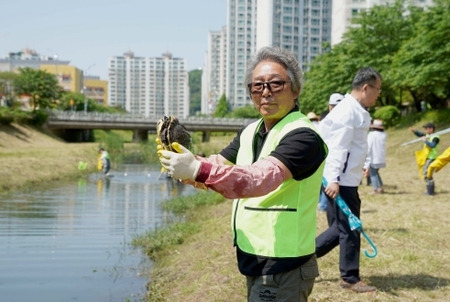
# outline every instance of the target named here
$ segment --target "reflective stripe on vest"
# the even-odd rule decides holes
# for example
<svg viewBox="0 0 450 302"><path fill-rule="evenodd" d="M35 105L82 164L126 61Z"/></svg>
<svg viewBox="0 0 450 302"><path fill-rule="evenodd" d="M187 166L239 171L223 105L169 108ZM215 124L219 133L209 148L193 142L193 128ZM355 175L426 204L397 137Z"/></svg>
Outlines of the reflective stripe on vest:
<svg viewBox="0 0 450 302"><path fill-rule="evenodd" d="M232 223L234 239L238 247L245 253L267 257L298 257L313 254L315 250L316 224L316 211L324 165L324 161L318 170L311 176L298 182L292 178L284 182L275 190L262 197L246 198L234 200ZM270 131L263 146L258 160L265 158L274 150L284 136L291 131L300 127L307 127L316 131L315 128L306 116L299 112L292 112L276 124ZM251 165L253 158L253 140L263 120L248 125L242 133L240 139L240 147L237 158L237 165Z"/></svg>

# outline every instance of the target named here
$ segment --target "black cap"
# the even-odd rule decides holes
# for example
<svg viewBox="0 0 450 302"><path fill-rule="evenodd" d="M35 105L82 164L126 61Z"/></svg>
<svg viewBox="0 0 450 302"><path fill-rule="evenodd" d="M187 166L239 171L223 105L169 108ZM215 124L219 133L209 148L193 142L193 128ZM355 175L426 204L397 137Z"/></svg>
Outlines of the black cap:
<svg viewBox="0 0 450 302"><path fill-rule="evenodd" d="M431 122L427 123L422 127L425 128L433 128L434 129L435 128L435 124Z"/></svg>

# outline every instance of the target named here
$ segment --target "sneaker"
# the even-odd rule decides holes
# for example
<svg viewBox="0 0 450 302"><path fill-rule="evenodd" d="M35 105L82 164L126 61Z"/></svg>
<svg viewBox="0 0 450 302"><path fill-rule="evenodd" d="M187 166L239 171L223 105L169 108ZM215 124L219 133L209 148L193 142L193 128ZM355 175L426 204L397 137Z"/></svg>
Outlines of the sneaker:
<svg viewBox="0 0 450 302"><path fill-rule="evenodd" d="M340 287L346 289L352 290L358 293L372 292L376 291L376 287L367 285L361 281L358 282L353 284L346 282L343 280L341 280Z"/></svg>

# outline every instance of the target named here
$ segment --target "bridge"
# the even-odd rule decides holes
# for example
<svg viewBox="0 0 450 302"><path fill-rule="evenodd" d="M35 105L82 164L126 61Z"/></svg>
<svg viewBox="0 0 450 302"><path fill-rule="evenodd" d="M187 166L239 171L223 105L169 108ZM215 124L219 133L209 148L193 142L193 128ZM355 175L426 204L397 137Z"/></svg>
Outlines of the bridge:
<svg viewBox="0 0 450 302"><path fill-rule="evenodd" d="M46 125L49 130L58 136L68 141L75 141L77 142L86 141L93 129L116 130L133 130L133 140L135 142L148 140L148 133L156 133L156 123L162 116L145 117L141 115L129 114L117 114L93 112L75 111L54 111L49 111L49 116ZM236 132L255 119L223 118L199 117L189 117L185 119L179 118L180 123L184 125L189 132L202 132L202 141L206 142L209 141L211 132Z"/></svg>

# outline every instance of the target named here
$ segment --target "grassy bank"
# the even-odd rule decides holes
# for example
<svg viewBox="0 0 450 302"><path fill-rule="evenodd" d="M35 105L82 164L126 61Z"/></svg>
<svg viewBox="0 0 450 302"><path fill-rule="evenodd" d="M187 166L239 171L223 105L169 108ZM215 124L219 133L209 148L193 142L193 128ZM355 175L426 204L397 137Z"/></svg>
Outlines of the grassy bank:
<svg viewBox="0 0 450 302"><path fill-rule="evenodd" d="M389 130L387 167L380 170L385 186L386 194L371 195L372 188L364 184L360 186L360 195L362 202L362 220L364 229L378 248L378 257L371 259L361 256L361 278L379 289L375 294L357 294L339 289L338 248L319 260L320 276L317 281L309 301L448 301L450 294L450 244L449 239L450 207L450 165L435 174L436 195L432 197L423 195L425 184L420 180L414 157L414 151L422 147L420 142L403 148L399 145L415 138L407 129ZM230 228L231 200L214 205L208 205L185 212L187 219L191 226L189 233L179 233L185 228L179 227L165 234L143 235L139 242L155 261L155 266L150 276L148 301L245 301L246 290L243 277L238 272L231 240ZM180 235L179 240L175 240L164 246L156 253L151 252L154 246L173 233ZM327 228L325 214L318 212L318 234ZM441 152L450 145L450 134L441 136ZM371 250L366 241L362 239L362 249ZM417 124L415 128L421 128L421 124Z"/></svg>
<svg viewBox="0 0 450 302"><path fill-rule="evenodd" d="M131 143L133 133L125 131L109 131L95 130L95 136L98 141L94 143L67 143L34 127L15 124L0 126L0 194L7 193L18 189L35 187L44 185L49 182L70 178L86 176L88 172L96 171L98 148L100 144L108 150L112 159L112 169L116 169L122 162L144 163L157 162L155 135L150 135L148 144L141 144ZM195 133L193 136L196 152L202 151L208 155L220 151L224 144L231 140L231 136L214 135L211 143L201 143L201 133ZM87 170L83 171L78 170L79 161L88 162Z"/></svg>
<svg viewBox="0 0 450 302"><path fill-rule="evenodd" d="M96 168L96 161L98 144L93 143L85 144L69 144L33 128L16 124L12 124L7 126L0 125L0 194L6 193L17 189L38 186L42 185L48 182L60 180L72 177L85 175L86 171L78 171L78 161L84 161L88 163L88 170L92 170Z"/></svg>

